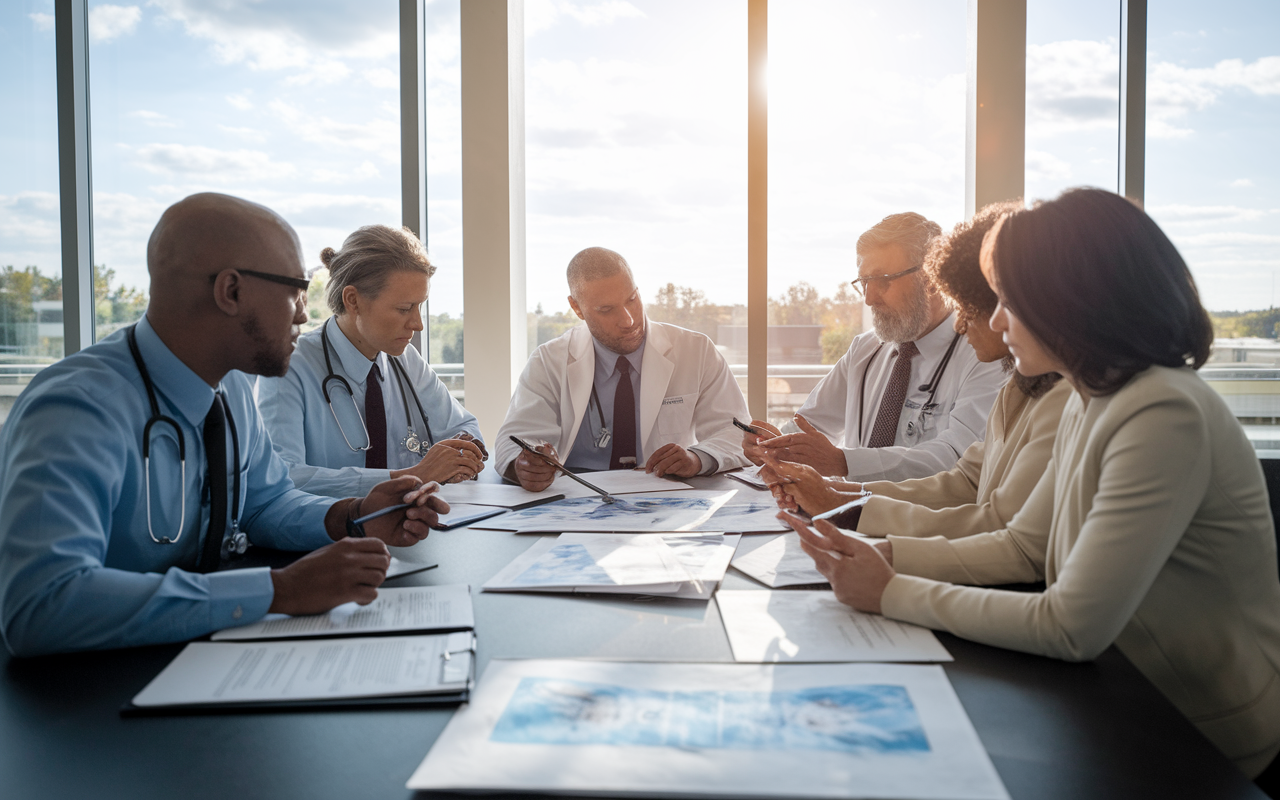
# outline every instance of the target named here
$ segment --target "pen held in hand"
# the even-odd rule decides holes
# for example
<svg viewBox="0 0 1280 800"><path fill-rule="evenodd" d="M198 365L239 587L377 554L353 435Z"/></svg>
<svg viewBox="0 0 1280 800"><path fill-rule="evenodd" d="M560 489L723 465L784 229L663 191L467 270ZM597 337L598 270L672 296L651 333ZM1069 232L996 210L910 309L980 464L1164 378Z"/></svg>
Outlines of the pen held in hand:
<svg viewBox="0 0 1280 800"><path fill-rule="evenodd" d="M603 490L584 480L568 470L565 466L552 457L539 451L515 435L510 435L510 439L525 451L536 456L560 471L566 476L600 495L602 500L606 504L612 504L616 502L615 498Z"/></svg>
<svg viewBox="0 0 1280 800"><path fill-rule="evenodd" d="M734 417L732 421L735 426L747 433L758 436L765 436L764 432L750 425L743 423Z"/></svg>

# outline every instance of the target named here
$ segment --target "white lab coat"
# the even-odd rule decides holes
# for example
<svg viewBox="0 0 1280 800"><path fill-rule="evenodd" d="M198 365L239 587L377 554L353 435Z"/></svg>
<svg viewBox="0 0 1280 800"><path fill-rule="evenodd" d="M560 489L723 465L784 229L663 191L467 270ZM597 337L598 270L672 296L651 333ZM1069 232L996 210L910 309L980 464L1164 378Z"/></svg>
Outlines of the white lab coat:
<svg viewBox="0 0 1280 800"><path fill-rule="evenodd" d="M650 321L640 374L640 449L636 462L642 466L650 455L669 442L697 448L714 458L720 471L747 465L741 446L741 435L732 424L732 418L749 419L746 402L724 359L707 336L672 325ZM533 354L521 376L493 447L496 470L503 475L521 450L509 437L513 434L532 443L551 443L562 460L568 458L589 403L594 380L595 350L591 334L585 326L579 326L540 346Z"/></svg>

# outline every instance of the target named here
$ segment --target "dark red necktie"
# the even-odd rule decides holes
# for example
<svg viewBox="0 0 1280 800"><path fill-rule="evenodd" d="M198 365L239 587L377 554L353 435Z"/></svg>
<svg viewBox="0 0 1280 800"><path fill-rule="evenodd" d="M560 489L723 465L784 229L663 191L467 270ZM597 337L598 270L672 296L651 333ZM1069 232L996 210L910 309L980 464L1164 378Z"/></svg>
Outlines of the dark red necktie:
<svg viewBox="0 0 1280 800"><path fill-rule="evenodd" d="M612 418L613 426L613 444L609 469L633 469L636 465L636 447L635 402L634 391L630 377L631 365L625 356L619 356L615 368L620 374L620 379L615 393Z"/></svg>
<svg viewBox="0 0 1280 800"><path fill-rule="evenodd" d="M365 421L371 445L366 452L366 468L387 469L387 443L386 418L383 394L380 383L380 369L375 361L371 366L366 382L365 411Z"/></svg>

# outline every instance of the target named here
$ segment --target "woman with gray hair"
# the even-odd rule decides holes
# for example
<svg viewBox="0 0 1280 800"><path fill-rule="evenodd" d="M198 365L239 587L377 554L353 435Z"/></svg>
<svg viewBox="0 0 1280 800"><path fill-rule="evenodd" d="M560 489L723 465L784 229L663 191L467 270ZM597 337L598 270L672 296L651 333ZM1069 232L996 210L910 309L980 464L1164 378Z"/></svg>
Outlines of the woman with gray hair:
<svg viewBox="0 0 1280 800"><path fill-rule="evenodd" d="M487 456L475 417L461 407L410 341L423 327L421 307L428 297L429 279L435 271L421 242L408 230L370 224L349 235L338 252L325 247L320 258L331 274L325 296L334 315L319 328L300 337L285 376L259 382L259 405L275 449L284 460L297 487L314 494L342 497L358 494L386 479L410 473L425 481L447 483L475 478Z"/></svg>

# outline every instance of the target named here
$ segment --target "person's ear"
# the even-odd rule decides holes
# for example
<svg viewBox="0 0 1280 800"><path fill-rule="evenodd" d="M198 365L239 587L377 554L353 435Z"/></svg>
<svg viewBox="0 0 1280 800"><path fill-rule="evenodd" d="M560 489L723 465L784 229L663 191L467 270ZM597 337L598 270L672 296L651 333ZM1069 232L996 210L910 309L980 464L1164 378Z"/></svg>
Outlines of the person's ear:
<svg viewBox="0 0 1280 800"><path fill-rule="evenodd" d="M229 316L238 316L240 303L240 295L242 288L242 281L239 273L231 269L225 269L217 274L214 278L213 287L214 302L223 313Z"/></svg>
<svg viewBox="0 0 1280 800"><path fill-rule="evenodd" d="M567 298L573 312L576 314L579 319L586 320L576 300L571 295Z"/></svg>
<svg viewBox="0 0 1280 800"><path fill-rule="evenodd" d="M358 312L359 301L359 294L356 288L352 284L343 288L341 295L345 312Z"/></svg>

